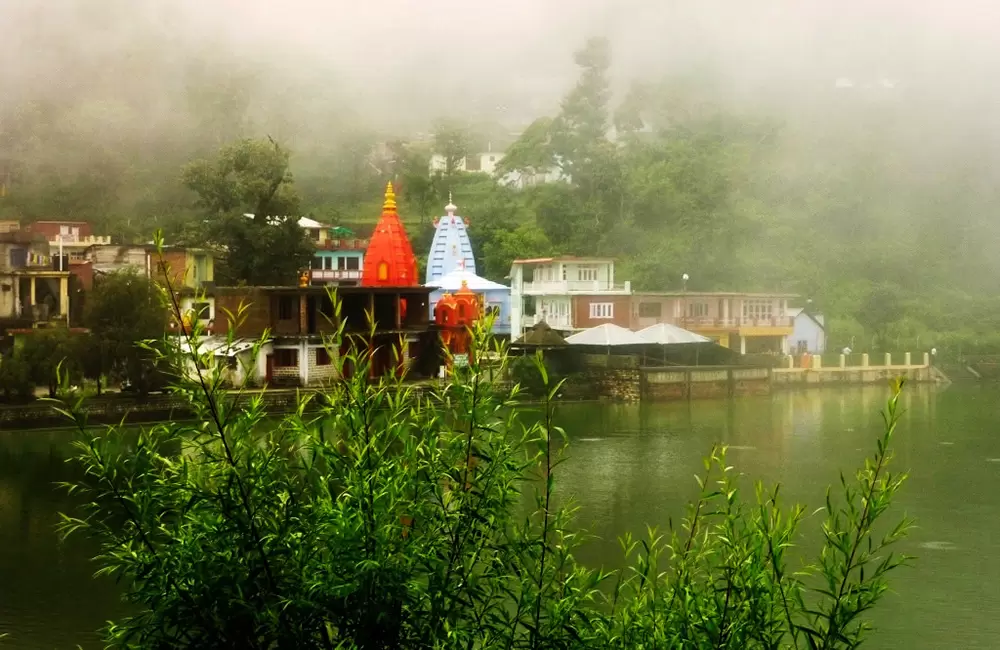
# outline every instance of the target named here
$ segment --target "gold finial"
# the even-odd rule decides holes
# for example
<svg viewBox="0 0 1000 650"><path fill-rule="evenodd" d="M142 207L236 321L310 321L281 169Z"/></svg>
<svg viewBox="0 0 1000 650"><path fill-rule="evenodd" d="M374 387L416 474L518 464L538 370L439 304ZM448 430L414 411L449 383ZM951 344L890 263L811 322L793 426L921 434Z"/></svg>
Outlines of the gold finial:
<svg viewBox="0 0 1000 650"><path fill-rule="evenodd" d="M393 186L391 182L388 182L385 193L385 197L383 207L383 211L388 211L395 212L397 208Z"/></svg>

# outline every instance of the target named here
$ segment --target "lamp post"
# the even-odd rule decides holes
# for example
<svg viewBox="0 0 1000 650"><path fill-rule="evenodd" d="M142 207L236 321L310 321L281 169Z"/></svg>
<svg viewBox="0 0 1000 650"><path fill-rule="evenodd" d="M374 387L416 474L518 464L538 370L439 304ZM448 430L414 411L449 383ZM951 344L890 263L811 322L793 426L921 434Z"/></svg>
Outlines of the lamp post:
<svg viewBox="0 0 1000 650"><path fill-rule="evenodd" d="M687 309L686 292L687 282L690 276L686 273L682 273L682 278L682 327L687 330Z"/></svg>

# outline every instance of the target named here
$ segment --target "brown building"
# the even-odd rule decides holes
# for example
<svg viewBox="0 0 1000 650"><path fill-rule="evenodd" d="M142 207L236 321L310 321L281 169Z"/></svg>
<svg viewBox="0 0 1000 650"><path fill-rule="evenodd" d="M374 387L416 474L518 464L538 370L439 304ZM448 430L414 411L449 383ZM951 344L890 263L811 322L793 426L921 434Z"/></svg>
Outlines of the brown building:
<svg viewBox="0 0 1000 650"><path fill-rule="evenodd" d="M796 297L791 294L769 293L693 292L638 292L632 295L631 321L630 328L636 331L658 323L668 323L708 337L722 345L744 353L787 353L787 338L793 331L793 321L788 315L788 300Z"/></svg>
<svg viewBox="0 0 1000 650"><path fill-rule="evenodd" d="M631 296L608 294L606 295L571 295L572 323L575 329L586 329L609 323L629 328L631 319Z"/></svg>
<svg viewBox="0 0 1000 650"><path fill-rule="evenodd" d="M269 340L263 345L255 367L247 368L238 380L250 375L256 381L276 385L313 385L337 378L336 356L347 356L352 345L376 350L373 362L373 374L382 374L396 369L412 376L431 376L440 364L436 333L429 322L429 287L340 287L335 294L340 304L340 322L336 317L333 302L324 287L305 287L216 287L199 296L187 291L181 298L182 311L199 315L202 323L216 339L223 338L231 328L241 341L259 340L266 334ZM346 334L339 350L327 350L328 338L336 332L341 321ZM370 336L369 313L373 318L375 326L374 336ZM242 311L244 317L238 323L229 317Z"/></svg>

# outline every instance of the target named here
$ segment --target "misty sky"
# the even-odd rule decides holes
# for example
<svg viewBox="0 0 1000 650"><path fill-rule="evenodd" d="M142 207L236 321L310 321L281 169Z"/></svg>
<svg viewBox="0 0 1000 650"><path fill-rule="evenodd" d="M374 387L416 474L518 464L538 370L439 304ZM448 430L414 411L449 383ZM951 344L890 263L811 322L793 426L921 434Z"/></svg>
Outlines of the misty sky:
<svg viewBox="0 0 1000 650"><path fill-rule="evenodd" d="M1000 62L1000 46L992 33L1000 22L1000 8L993 2L975 0L339 0L0 0L0 20L6 36L0 41L2 101L7 107L37 96L80 92L121 96L136 87L143 96L156 86L168 94L180 86L205 57L228 56L246 71L267 66L271 94L282 94L281 75L301 81L319 97L335 90L360 113L393 121L410 112L428 113L411 122L428 121L436 114L494 111L518 121L551 109L573 81L572 51L589 35L608 36L614 45L616 80L622 88L632 79L658 79L667 74L716 75L734 96L765 98L778 105L833 88L837 79L850 78L863 84L889 78L943 103L971 107L994 96L992 80ZM287 100L307 104L311 98L298 95Z"/></svg>

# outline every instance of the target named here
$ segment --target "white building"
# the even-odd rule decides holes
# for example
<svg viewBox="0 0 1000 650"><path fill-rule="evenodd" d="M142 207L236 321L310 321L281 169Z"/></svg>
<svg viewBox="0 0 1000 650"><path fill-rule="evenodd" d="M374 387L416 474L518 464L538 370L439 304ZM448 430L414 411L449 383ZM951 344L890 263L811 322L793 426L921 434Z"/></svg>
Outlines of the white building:
<svg viewBox="0 0 1000 650"><path fill-rule="evenodd" d="M825 320L822 315L814 314L802 308L788 308L787 313L788 317L792 319L793 331L787 338L787 345L786 350L796 355L805 353L816 354L824 354L826 342Z"/></svg>
<svg viewBox="0 0 1000 650"><path fill-rule="evenodd" d="M555 331L571 332L610 322L625 327L629 327L631 286L630 282L616 283L614 276L614 260L605 258L554 257L514 260L510 271L511 287L511 339L515 340L523 335L526 329L543 320Z"/></svg>
<svg viewBox="0 0 1000 650"><path fill-rule="evenodd" d="M519 189L547 183L569 182L569 177L555 164L551 169L532 173L527 171L511 171L498 179L501 184ZM484 153L472 154L456 162L456 171L482 173L496 176L498 166L505 155L501 152L489 151ZM447 171L447 158L439 153L431 156L430 167L430 173L437 173Z"/></svg>

